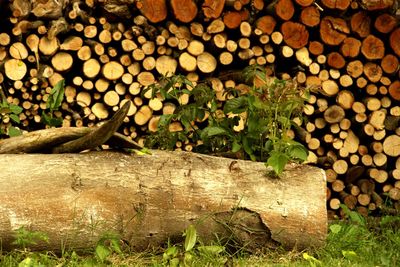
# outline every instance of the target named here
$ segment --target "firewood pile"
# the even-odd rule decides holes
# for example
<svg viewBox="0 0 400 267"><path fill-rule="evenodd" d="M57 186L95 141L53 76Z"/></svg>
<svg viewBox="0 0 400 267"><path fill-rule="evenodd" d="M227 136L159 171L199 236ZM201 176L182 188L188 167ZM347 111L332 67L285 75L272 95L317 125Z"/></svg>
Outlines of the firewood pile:
<svg viewBox="0 0 400 267"><path fill-rule="evenodd" d="M297 134L310 151L309 160L327 171L327 202L330 216L340 215L340 203L367 215L376 211L395 212L400 210L400 75L399 69L400 43L399 11L395 0L277 0L273 1L253 0L206 0L197 2L193 0L103 0L57 1L16 0L9 2L0 0L0 81L7 101L24 107L20 115L21 128L29 131L42 128L41 115L52 88L58 81L65 79L65 97L61 110L54 115L63 118L63 126L95 126L98 122L108 119L127 102L132 102L120 132L140 144L144 143L146 134L157 131L157 122L162 114L171 114L178 104L185 105L192 100L183 94L180 103L167 102L160 96L153 99L150 91L144 93L146 88L157 81L161 75L184 74L194 83L208 79L222 105L229 95L226 88L242 88L246 86L227 73L241 70L245 66L253 64L264 65L271 75L284 79L296 79L298 83L311 89L311 95L304 109L307 119L299 122L303 130ZM179 149L190 150L197 144L179 144ZM170 128L178 132L183 127L176 121ZM11 122L3 121L3 127Z"/></svg>

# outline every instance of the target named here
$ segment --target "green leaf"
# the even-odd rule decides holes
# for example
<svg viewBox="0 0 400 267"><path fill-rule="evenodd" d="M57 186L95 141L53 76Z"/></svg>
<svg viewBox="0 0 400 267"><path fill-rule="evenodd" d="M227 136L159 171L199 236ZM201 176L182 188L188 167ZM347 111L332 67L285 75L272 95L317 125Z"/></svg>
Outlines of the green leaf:
<svg viewBox="0 0 400 267"><path fill-rule="evenodd" d="M200 120L203 120L206 114L204 110L202 109L196 109L196 118Z"/></svg>
<svg viewBox="0 0 400 267"><path fill-rule="evenodd" d="M367 225L366 224L366 221L364 217L359 213L355 211L351 211L346 205L342 204L340 206L345 214L348 215L351 221L363 226Z"/></svg>
<svg viewBox="0 0 400 267"><path fill-rule="evenodd" d="M224 252L225 248L224 246L198 246L197 249L200 253L208 254L217 255L223 252Z"/></svg>
<svg viewBox="0 0 400 267"><path fill-rule="evenodd" d="M183 260L186 266L190 266L192 261L193 261L194 255L190 252L185 252L184 255L184 260Z"/></svg>
<svg viewBox="0 0 400 267"><path fill-rule="evenodd" d="M111 253L111 252L108 248L103 245L100 244L96 246L95 252L97 257L99 258L100 262L104 262L106 259Z"/></svg>
<svg viewBox="0 0 400 267"><path fill-rule="evenodd" d="M234 153L239 152L242 147L240 143L239 143L235 140L232 144L232 150L230 150Z"/></svg>
<svg viewBox="0 0 400 267"><path fill-rule="evenodd" d="M330 230L333 234L337 234L342 230L342 226L338 224L333 224L332 226L331 224L329 228Z"/></svg>
<svg viewBox="0 0 400 267"><path fill-rule="evenodd" d="M23 110L23 108L17 105L12 104L11 103L9 107L11 111L11 112L17 115L21 113Z"/></svg>
<svg viewBox="0 0 400 267"><path fill-rule="evenodd" d="M216 126L207 126L207 127L203 129L200 136L203 141L208 139L213 136L222 135L227 135L229 134L224 128Z"/></svg>
<svg viewBox="0 0 400 267"><path fill-rule="evenodd" d="M195 227L192 225L190 225L186 230L184 235L186 236L185 239L184 247L186 252L192 250L195 245L197 238L197 233Z"/></svg>
<svg viewBox="0 0 400 267"><path fill-rule="evenodd" d="M247 117L247 124L248 132L258 132L258 131L260 127L260 123L259 123L260 118L259 118L258 114L254 114L252 111Z"/></svg>
<svg viewBox="0 0 400 267"><path fill-rule="evenodd" d="M19 129L12 126L11 125L8 129L8 134L11 138L12 137L18 136L22 134L21 130L19 130Z"/></svg>
<svg viewBox="0 0 400 267"><path fill-rule="evenodd" d="M251 160L254 161L256 161L256 157L255 157L253 149L250 143L248 138L245 135L242 139L242 143L244 151L249 155Z"/></svg>
<svg viewBox="0 0 400 267"><path fill-rule="evenodd" d="M170 260L169 265L171 267L178 267L180 262L180 259L178 258L174 258Z"/></svg>
<svg viewBox="0 0 400 267"><path fill-rule="evenodd" d="M173 246L174 247L170 247L164 252L163 257L164 260L168 260L168 259L176 257L178 255L178 251L179 252L177 247Z"/></svg>
<svg viewBox="0 0 400 267"><path fill-rule="evenodd" d="M211 104L210 110L212 113L216 111L218 107L217 104L217 102L216 101L212 101Z"/></svg>
<svg viewBox="0 0 400 267"><path fill-rule="evenodd" d="M350 251L342 250L342 254L344 257L345 258L351 260L353 260L357 259L357 255L356 252L352 251Z"/></svg>
<svg viewBox="0 0 400 267"><path fill-rule="evenodd" d="M267 165L272 167L276 174L278 174L278 175L282 173L289 159L289 157L285 154L281 152L277 151L271 151L270 156L267 161Z"/></svg>
<svg viewBox="0 0 400 267"><path fill-rule="evenodd" d="M114 238L113 238L111 239L110 240L111 244L111 248L114 249L112 250L119 254L123 254L122 249L121 251L120 241L118 239Z"/></svg>
<svg viewBox="0 0 400 267"><path fill-rule="evenodd" d="M48 108L51 110L56 110L60 107L64 97L64 91L65 81L64 79L57 82L57 83L52 89L50 93L49 97L47 101L46 108Z"/></svg>
<svg viewBox="0 0 400 267"><path fill-rule="evenodd" d="M18 115L14 114L9 114L10 119L17 123L20 123L20 120Z"/></svg>
<svg viewBox="0 0 400 267"><path fill-rule="evenodd" d="M380 227L382 227L382 228L395 223L399 221L400 223L400 216L393 216L385 215L387 216L383 216L380 221Z"/></svg>
<svg viewBox="0 0 400 267"><path fill-rule="evenodd" d="M41 121L45 124L47 125L56 127L62 125L63 119L61 118L54 118L52 114L50 112L48 116L46 113L42 113Z"/></svg>
<svg viewBox="0 0 400 267"><path fill-rule="evenodd" d="M158 129L162 129L166 127L168 127L168 126L173 118L174 118L174 114L164 114L166 115L162 115L161 114L160 119L158 123Z"/></svg>
<svg viewBox="0 0 400 267"><path fill-rule="evenodd" d="M265 143L264 148L266 152L267 150L268 154L271 150L272 152L273 147L273 143L271 139L268 139Z"/></svg>
<svg viewBox="0 0 400 267"><path fill-rule="evenodd" d="M268 103L264 101L263 101L259 98L258 97L254 97L252 103L253 106L257 109L261 110L267 108Z"/></svg>
<svg viewBox="0 0 400 267"><path fill-rule="evenodd" d="M7 114L11 113L11 111L9 107L7 106L3 106L5 107L1 107L0 110L0 114Z"/></svg>
<svg viewBox="0 0 400 267"><path fill-rule="evenodd" d="M291 145L293 146L289 146L288 150L288 154L290 158L297 159L303 161L307 160L308 154L308 150L302 145Z"/></svg>
<svg viewBox="0 0 400 267"><path fill-rule="evenodd" d="M35 266L35 262L32 258L28 257L26 258L18 264L18 267L31 267Z"/></svg>
<svg viewBox="0 0 400 267"><path fill-rule="evenodd" d="M231 113L238 114L239 114L243 112L247 109L248 105L248 101L246 96L241 96L239 97L228 100L225 104L223 110L225 114Z"/></svg>
<svg viewBox="0 0 400 267"><path fill-rule="evenodd" d="M203 133L205 129L206 134L207 132L207 137L211 137L212 136L226 134L227 132L224 128L216 126L209 126L208 128L207 126L203 131Z"/></svg>
<svg viewBox="0 0 400 267"><path fill-rule="evenodd" d="M314 267L318 265L321 266L322 266L322 262L314 257L305 252L304 254L303 252L303 258L309 262L310 264L310 266Z"/></svg>

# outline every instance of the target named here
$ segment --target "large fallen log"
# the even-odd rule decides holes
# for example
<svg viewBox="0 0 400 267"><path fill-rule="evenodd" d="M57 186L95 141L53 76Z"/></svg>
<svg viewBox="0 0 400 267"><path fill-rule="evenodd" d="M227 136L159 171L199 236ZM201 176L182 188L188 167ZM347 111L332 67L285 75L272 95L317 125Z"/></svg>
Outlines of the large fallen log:
<svg viewBox="0 0 400 267"><path fill-rule="evenodd" d="M76 154L0 154L1 169L0 176L0 237L3 249L11 249L15 231L21 227L46 233L50 243L40 243L34 248L58 250L63 247L84 248L93 246L105 233L116 232L135 250L162 245L170 238L179 240L184 229L191 224L195 224L201 238L208 242L217 235L222 240L230 239L250 249L281 246L302 248L322 245L326 237L327 222L325 173L320 168L304 165L289 165L280 178L270 176L264 164L260 163L222 158L185 152L150 151L151 154L129 154L102 151Z"/></svg>

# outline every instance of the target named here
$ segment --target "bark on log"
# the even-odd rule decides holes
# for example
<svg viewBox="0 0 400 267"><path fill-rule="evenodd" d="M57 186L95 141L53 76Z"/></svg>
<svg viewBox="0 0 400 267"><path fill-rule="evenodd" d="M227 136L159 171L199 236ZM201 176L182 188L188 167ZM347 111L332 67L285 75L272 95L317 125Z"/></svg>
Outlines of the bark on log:
<svg viewBox="0 0 400 267"><path fill-rule="evenodd" d="M326 237L327 225L325 174L321 169L305 165L289 165L280 178L268 177L264 163L251 162L182 152L151 151L151 154L133 155L105 151L76 154L10 154L0 155L0 160L3 166L0 175L0 233L3 249L10 249L14 231L22 226L47 233L51 242L47 244L38 244L37 249L59 250L62 243L68 247L81 248L92 247L105 232L115 231L136 250L162 245L170 237L179 237L188 225L198 222L197 227L200 236L206 240L214 239L216 234L229 234L221 223L234 223L240 236L240 242L251 242L250 247L257 248L281 244L288 247L296 246L300 248L322 245Z"/></svg>

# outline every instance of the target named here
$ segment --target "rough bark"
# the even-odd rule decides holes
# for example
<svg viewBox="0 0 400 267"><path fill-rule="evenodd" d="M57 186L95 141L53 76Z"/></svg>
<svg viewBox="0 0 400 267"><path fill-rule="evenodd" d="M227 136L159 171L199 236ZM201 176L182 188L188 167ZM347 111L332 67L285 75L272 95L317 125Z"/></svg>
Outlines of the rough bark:
<svg viewBox="0 0 400 267"><path fill-rule="evenodd" d="M149 155L130 155L113 152L98 152L75 154L12 154L0 155L0 160L3 166L0 175L0 234L3 249L10 249L14 231L23 226L29 229L47 233L51 243L37 245L37 249L60 249L60 244L70 247L83 248L92 246L106 232L117 232L135 251L164 244L169 238L180 237L183 230L190 224L196 224L200 236L205 240L214 239L216 234L228 236L235 233L239 242L250 242L249 248L260 248L279 245L301 248L322 245L326 236L327 227L325 175L321 169L305 165L289 165L280 178L269 177L265 164L182 152L150 151ZM236 229L230 234L223 224Z"/></svg>

